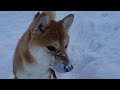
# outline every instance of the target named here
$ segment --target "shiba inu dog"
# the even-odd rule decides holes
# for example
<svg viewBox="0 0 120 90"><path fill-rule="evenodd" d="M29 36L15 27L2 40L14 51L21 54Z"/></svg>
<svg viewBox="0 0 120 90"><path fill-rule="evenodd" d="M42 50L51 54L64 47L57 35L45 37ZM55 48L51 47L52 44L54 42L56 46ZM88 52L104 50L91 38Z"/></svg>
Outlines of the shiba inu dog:
<svg viewBox="0 0 120 90"><path fill-rule="evenodd" d="M41 13L42 12L37 12L37 14L35 15L33 20L27 31L24 34L20 40L16 48L14 55L13 68L13 72L15 76L15 79L50 79L52 74L52 72L51 70L63 73L71 71L73 68L73 67L66 52L68 44L69 44L69 37L68 33L73 21L74 17L74 15L72 14L70 14L59 21L55 21L55 19L56 13L52 11L44 11Z"/></svg>

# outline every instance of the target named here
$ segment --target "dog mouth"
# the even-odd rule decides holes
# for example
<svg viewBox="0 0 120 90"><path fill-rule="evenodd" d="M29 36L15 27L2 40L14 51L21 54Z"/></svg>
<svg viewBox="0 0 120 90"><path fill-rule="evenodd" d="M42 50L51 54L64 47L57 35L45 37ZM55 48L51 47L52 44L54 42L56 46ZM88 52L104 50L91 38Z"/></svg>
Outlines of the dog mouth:
<svg viewBox="0 0 120 90"><path fill-rule="evenodd" d="M64 64L61 60L61 63L59 60L59 63L57 59L56 61L54 57L52 57L52 59L49 64L49 67L53 70L57 72L62 73L71 72L69 71L73 70L73 66L71 62L69 60L68 64Z"/></svg>

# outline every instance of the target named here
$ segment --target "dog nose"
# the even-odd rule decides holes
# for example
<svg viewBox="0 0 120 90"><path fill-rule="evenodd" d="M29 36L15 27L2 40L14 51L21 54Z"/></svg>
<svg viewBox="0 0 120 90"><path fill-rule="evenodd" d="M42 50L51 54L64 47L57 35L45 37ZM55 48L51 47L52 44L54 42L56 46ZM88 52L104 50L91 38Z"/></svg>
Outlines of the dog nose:
<svg viewBox="0 0 120 90"><path fill-rule="evenodd" d="M71 71L73 69L73 65L66 65L65 67L64 65L64 70L67 72Z"/></svg>

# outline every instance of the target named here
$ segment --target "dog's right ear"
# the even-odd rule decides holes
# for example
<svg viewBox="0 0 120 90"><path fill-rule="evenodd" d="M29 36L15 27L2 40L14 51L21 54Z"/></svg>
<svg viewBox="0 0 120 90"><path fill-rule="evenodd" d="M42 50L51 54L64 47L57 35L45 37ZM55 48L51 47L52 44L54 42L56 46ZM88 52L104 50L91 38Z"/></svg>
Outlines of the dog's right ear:
<svg viewBox="0 0 120 90"><path fill-rule="evenodd" d="M39 15L40 17L40 12L37 12L34 17L34 20L36 20Z"/></svg>
<svg viewBox="0 0 120 90"><path fill-rule="evenodd" d="M44 32L45 29L48 25L50 20L48 15L47 17L47 14L44 13L40 15L40 19L37 25L37 31L42 32Z"/></svg>

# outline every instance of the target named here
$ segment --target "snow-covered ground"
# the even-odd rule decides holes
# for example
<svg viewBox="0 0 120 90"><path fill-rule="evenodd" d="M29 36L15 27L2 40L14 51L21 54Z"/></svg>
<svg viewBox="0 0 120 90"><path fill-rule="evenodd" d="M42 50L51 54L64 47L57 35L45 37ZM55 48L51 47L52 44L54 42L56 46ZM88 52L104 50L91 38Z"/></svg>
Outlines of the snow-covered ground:
<svg viewBox="0 0 120 90"><path fill-rule="evenodd" d="M114 11L61 11L57 11L57 15L56 19L59 20L63 18L66 15L73 13L75 14L75 18L73 24L69 33L71 39L70 40L70 44L68 50L68 54L71 60L74 65L74 69L70 72L65 74L57 73L57 77L64 79L83 79L81 78L88 79L100 79L119 78L120 80L120 12ZM36 12L37 11L0 11L0 79L11 79L14 77L12 72L13 56L14 51L17 43L20 38L26 30L31 22Z"/></svg>

